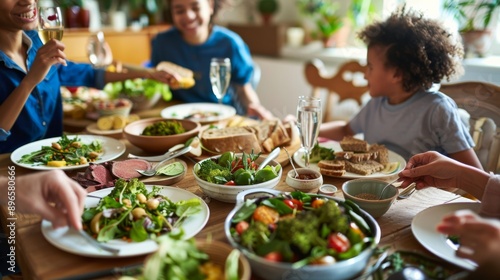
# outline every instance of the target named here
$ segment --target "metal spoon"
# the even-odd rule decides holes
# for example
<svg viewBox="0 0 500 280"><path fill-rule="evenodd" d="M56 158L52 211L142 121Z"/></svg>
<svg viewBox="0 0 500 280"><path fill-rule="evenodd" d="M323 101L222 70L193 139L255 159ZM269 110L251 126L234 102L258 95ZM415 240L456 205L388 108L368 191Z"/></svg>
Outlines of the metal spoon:
<svg viewBox="0 0 500 280"><path fill-rule="evenodd" d="M405 199L411 196L416 190L416 184L414 183L412 183L398 195L398 199Z"/></svg>
<svg viewBox="0 0 500 280"><path fill-rule="evenodd" d="M185 149L175 151L174 154L169 157L166 158L161 161L152 168L146 170L142 170L138 169L136 171L142 175L145 176L155 176L158 169L163 163L176 157L184 154L190 151L191 150L191 146L188 146L184 148Z"/></svg>
<svg viewBox="0 0 500 280"><path fill-rule="evenodd" d="M283 148L285 151L288 157L292 167L295 173L295 176L293 177L297 177L298 175L298 173L293 163L292 159L289 154L286 148L284 146Z"/></svg>
<svg viewBox="0 0 500 280"><path fill-rule="evenodd" d="M391 185L398 181L400 178L398 177L397 179L385 185L380 194L378 198L378 200L381 200L383 197L383 195L386 189Z"/></svg>
<svg viewBox="0 0 500 280"><path fill-rule="evenodd" d="M277 146L268 156L268 157L263 160L258 167L257 170L260 170L266 166L269 162L273 160L278 156L280 152L280 148L278 147Z"/></svg>

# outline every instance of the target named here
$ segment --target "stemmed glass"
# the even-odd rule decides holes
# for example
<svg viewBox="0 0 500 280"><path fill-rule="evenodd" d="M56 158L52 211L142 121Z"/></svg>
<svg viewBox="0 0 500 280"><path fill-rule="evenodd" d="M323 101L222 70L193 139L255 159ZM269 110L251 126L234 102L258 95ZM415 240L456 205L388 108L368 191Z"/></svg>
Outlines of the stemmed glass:
<svg viewBox="0 0 500 280"><path fill-rule="evenodd" d="M51 40L51 39L62 40L64 28L62 20L62 15L60 7L39 7L38 11L39 13L39 20L38 29L39 35L41 39L44 44Z"/></svg>
<svg viewBox="0 0 500 280"><path fill-rule="evenodd" d="M212 58L210 65L210 79L212 87L213 92L218 100L219 104L222 104L222 100L227 90L230 83L231 75L231 63L229 58Z"/></svg>
<svg viewBox="0 0 500 280"><path fill-rule="evenodd" d="M301 143L302 149L304 150L305 162L305 166L309 168L310 162L310 154L317 140L317 139L322 118L322 113L321 100L318 98L307 96L300 96L299 99L297 109L297 125L299 132Z"/></svg>

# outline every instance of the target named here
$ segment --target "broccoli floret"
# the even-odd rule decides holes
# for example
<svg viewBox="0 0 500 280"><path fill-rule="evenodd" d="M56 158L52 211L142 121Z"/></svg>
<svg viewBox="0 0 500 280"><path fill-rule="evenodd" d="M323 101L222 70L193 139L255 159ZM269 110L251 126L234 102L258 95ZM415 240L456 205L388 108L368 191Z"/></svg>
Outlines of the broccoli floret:
<svg viewBox="0 0 500 280"><path fill-rule="evenodd" d="M269 241L268 237L270 236L270 231L267 225L261 222L257 221L249 225L249 227L241 235L241 244L247 248L251 250L256 247L265 243Z"/></svg>
<svg viewBox="0 0 500 280"><path fill-rule="evenodd" d="M342 210L338 206L336 202L332 200L328 200L322 207L316 208L312 211L315 211L318 218L320 224L325 224L332 231L341 233L346 234L349 228L349 221L346 215L343 215Z"/></svg>
<svg viewBox="0 0 500 280"><path fill-rule="evenodd" d="M325 247L326 243L319 235L319 219L312 212L308 211L299 213L295 218L285 219L281 219L278 223L276 234L276 237L280 239L288 242L299 250L302 254L307 254L312 247L317 246Z"/></svg>
<svg viewBox="0 0 500 280"><path fill-rule="evenodd" d="M323 147L316 143L311 152L310 159L310 163L316 163L320 161L321 160L331 160L335 159L334 149Z"/></svg>
<svg viewBox="0 0 500 280"><path fill-rule="evenodd" d="M199 170L197 172L198 177L208 182L219 184L224 184L232 179L232 174L229 168L223 167L211 160L206 160L202 162L201 161Z"/></svg>

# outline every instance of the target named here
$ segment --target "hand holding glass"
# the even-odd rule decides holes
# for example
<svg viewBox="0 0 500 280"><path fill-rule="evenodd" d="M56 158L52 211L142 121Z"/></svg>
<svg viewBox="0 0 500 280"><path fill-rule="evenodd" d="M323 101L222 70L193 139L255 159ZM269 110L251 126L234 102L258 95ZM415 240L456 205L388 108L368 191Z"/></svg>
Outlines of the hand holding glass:
<svg viewBox="0 0 500 280"><path fill-rule="evenodd" d="M307 96L300 96L298 105L297 110L297 126L299 130L299 133L302 147L305 152L305 166L309 168L310 154L317 140L319 132L319 127L321 123L322 118L322 114L321 99Z"/></svg>
<svg viewBox="0 0 500 280"><path fill-rule="evenodd" d="M217 98L220 105L222 102L222 100L229 86L231 77L231 63L229 58L212 58L210 66L210 79L212 87L213 92Z"/></svg>
<svg viewBox="0 0 500 280"><path fill-rule="evenodd" d="M38 11L39 13L38 17L39 21L38 29L39 35L41 39L44 44L51 40L51 39L62 40L64 28L62 21L62 16L60 7L40 7Z"/></svg>

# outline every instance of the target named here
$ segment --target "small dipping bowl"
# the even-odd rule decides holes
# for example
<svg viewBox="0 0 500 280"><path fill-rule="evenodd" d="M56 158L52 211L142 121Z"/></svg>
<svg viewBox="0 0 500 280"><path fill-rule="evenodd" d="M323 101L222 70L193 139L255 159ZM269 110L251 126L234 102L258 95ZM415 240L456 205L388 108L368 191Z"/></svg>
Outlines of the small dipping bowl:
<svg viewBox="0 0 500 280"><path fill-rule="evenodd" d="M298 174L296 177L295 170L291 169L288 173L285 181L287 185L297 190L304 192L309 192L313 190L318 189L323 183L323 178L320 172L312 169L306 168L297 168L296 170Z"/></svg>
<svg viewBox="0 0 500 280"><path fill-rule="evenodd" d="M337 190L338 190L336 186L331 184L324 184L319 187L318 194L324 195L333 196Z"/></svg>

